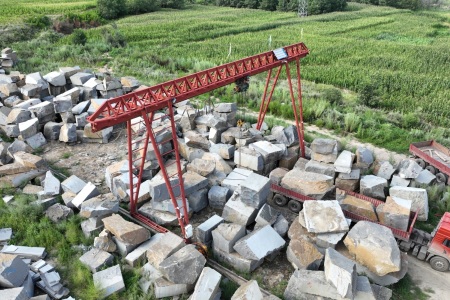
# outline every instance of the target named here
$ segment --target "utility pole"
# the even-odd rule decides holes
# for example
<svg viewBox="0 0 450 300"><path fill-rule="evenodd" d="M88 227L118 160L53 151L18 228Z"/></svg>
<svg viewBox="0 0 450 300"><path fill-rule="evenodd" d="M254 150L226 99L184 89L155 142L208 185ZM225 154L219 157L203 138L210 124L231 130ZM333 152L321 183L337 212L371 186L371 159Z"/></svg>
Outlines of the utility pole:
<svg viewBox="0 0 450 300"><path fill-rule="evenodd" d="M306 17L308 14L307 10L308 4L308 0L298 0L298 16L301 17Z"/></svg>

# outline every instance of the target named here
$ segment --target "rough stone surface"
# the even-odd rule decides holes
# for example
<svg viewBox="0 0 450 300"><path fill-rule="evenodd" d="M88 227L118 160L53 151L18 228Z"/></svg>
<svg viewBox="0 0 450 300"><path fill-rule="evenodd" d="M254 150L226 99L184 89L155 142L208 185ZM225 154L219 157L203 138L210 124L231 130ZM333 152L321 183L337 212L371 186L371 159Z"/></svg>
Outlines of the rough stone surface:
<svg viewBox="0 0 450 300"><path fill-rule="evenodd" d="M383 178L389 181L396 170L395 169L390 162L386 161L376 161L375 166L373 171L376 176Z"/></svg>
<svg viewBox="0 0 450 300"><path fill-rule="evenodd" d="M205 267L199 277L194 289L194 291L191 296L191 300L211 300L215 299L216 294L219 290L219 286L221 279L221 274L214 270L208 267Z"/></svg>
<svg viewBox="0 0 450 300"><path fill-rule="evenodd" d="M163 277L162 273L150 264L146 263L141 269L141 277L139 281L139 285L144 293L147 294L150 292L150 287L154 285L154 282L158 279Z"/></svg>
<svg viewBox="0 0 450 300"><path fill-rule="evenodd" d="M58 140L60 135L61 126L62 128L63 124L61 123L51 122L47 122L44 126L44 135L47 139L54 140Z"/></svg>
<svg viewBox="0 0 450 300"><path fill-rule="evenodd" d="M319 267L323 259L323 254L319 252L319 250L308 238L304 237L299 237L301 238L292 239L289 244L286 252L287 258L295 269L300 269L317 270Z"/></svg>
<svg viewBox="0 0 450 300"><path fill-rule="evenodd" d="M418 165L416 161L412 159L406 159L401 161L398 167L399 175L402 178L409 179L413 179L417 178L422 170L422 168Z"/></svg>
<svg viewBox="0 0 450 300"><path fill-rule="evenodd" d="M338 157L334 163L334 167L336 172L338 172L348 174L351 172L354 159L355 155L349 151L345 150L341 152L341 153Z"/></svg>
<svg viewBox="0 0 450 300"><path fill-rule="evenodd" d="M401 266L400 252L395 239L391 231L387 227L366 221L360 221L351 229L344 240L344 242L350 252L358 262L365 266L371 271L380 276L399 271Z"/></svg>
<svg viewBox="0 0 450 300"><path fill-rule="evenodd" d="M338 201L334 200L328 201L305 201L303 205L303 213L305 220L307 231L315 233L344 232L348 231L349 227Z"/></svg>
<svg viewBox="0 0 450 300"><path fill-rule="evenodd" d="M232 159L234 156L235 151L235 147L234 145L218 143L219 144L212 144L209 149L210 152L213 153L219 154L223 159Z"/></svg>
<svg viewBox="0 0 450 300"><path fill-rule="evenodd" d="M306 163L305 167L305 171L313 173L321 174L329 176L334 178L335 176L335 170L334 165L325 163L318 162L318 161L311 160Z"/></svg>
<svg viewBox="0 0 450 300"><path fill-rule="evenodd" d="M194 284L202 271L203 268L206 263L205 257L198 251L194 245L187 245L176 252L170 256L160 263L159 268L166 278L174 283L181 284Z"/></svg>
<svg viewBox="0 0 450 300"><path fill-rule="evenodd" d="M199 158L195 159L194 159L191 163L187 165L187 170L195 172L202 176L207 176L212 173L215 169L215 165L214 161L198 159Z"/></svg>
<svg viewBox="0 0 450 300"><path fill-rule="evenodd" d="M131 266L134 267L140 263L145 259L147 251L150 249L151 245L155 244L163 235L162 233L158 233L154 235L150 238L150 239L144 242L131 252L125 257L125 261Z"/></svg>
<svg viewBox="0 0 450 300"><path fill-rule="evenodd" d="M410 179L404 179L397 175L393 175L391 180L390 185L391 187L396 186L401 186L405 187L409 186L409 185L411 181Z"/></svg>
<svg viewBox="0 0 450 300"><path fill-rule="evenodd" d="M222 209L225 205L231 194L229 189L225 187L214 185L209 189L208 194L208 198L210 207L218 209Z"/></svg>
<svg viewBox="0 0 450 300"><path fill-rule="evenodd" d="M408 231L408 226L410 217L410 213L412 202L410 201L393 196L391 197L387 197L385 204L378 205L376 210L378 216L381 223L388 226L399 229L403 231Z"/></svg>
<svg viewBox="0 0 450 300"><path fill-rule="evenodd" d="M261 208L267 200L268 195L270 191L270 180L266 177L253 173L249 175L247 180L241 183L239 191L241 200L245 204L255 208Z"/></svg>
<svg viewBox="0 0 450 300"><path fill-rule="evenodd" d="M384 200L386 196L385 195L385 187L387 187L387 179L372 175L361 176L360 186L360 190L361 194L371 197Z"/></svg>
<svg viewBox="0 0 450 300"><path fill-rule="evenodd" d="M58 195L60 192L60 181L50 172L52 171L47 171L45 178L44 187L44 192L45 194L50 196L54 195Z"/></svg>
<svg viewBox="0 0 450 300"><path fill-rule="evenodd" d="M72 143L77 141L76 124L72 123L66 123L61 126L60 129L59 141L68 143Z"/></svg>
<svg viewBox="0 0 450 300"><path fill-rule="evenodd" d="M357 281L358 281L355 263L351 260L347 258L332 248L326 249L324 266L325 274L326 279L333 284L336 288L338 292L342 297L347 298L353 299L356 294Z"/></svg>
<svg viewBox="0 0 450 300"><path fill-rule="evenodd" d="M269 224L263 227L255 230L251 233L241 239L235 244L234 248L239 254L248 259L259 260L275 252L285 246L285 242L280 236Z"/></svg>
<svg viewBox="0 0 450 300"><path fill-rule="evenodd" d="M79 259L80 261L90 269L92 273L95 273L105 266L108 266L112 264L114 259L114 256L107 252L100 249L94 248L92 248L92 249L82 255Z"/></svg>
<svg viewBox="0 0 450 300"><path fill-rule="evenodd" d="M99 195L99 191L98 190L94 184L90 182L88 182L83 188L75 197L71 202L72 205L78 208L80 208L82 203L87 200Z"/></svg>
<svg viewBox="0 0 450 300"><path fill-rule="evenodd" d="M272 170L269 175L269 178L272 183L279 185L281 182L282 178L286 175L289 170L284 168L277 168L273 170Z"/></svg>
<svg viewBox="0 0 450 300"><path fill-rule="evenodd" d="M103 291L102 295L102 299L107 297L111 295L125 290L125 286L120 267L120 265L116 265L106 269L93 274L93 279L95 287L100 290Z"/></svg>
<svg viewBox="0 0 450 300"><path fill-rule="evenodd" d="M70 177L65 180L61 183L61 186L64 192L70 191L71 192L76 194L82 190L86 184L83 180L79 178L75 175L71 175Z"/></svg>
<svg viewBox="0 0 450 300"><path fill-rule="evenodd" d="M265 203L259 211L255 220L258 224L263 226L266 225L272 225L276 222L278 217L281 213L271 206Z"/></svg>
<svg viewBox="0 0 450 300"><path fill-rule="evenodd" d="M249 206L242 202L238 193L236 191L232 196L226 203L222 213L222 216L226 221L246 226L254 222L258 211L256 208Z"/></svg>
<svg viewBox="0 0 450 300"><path fill-rule="evenodd" d="M392 290L383 286L382 286L375 284L370 284L371 287L376 300L390 300L392 297Z"/></svg>
<svg viewBox="0 0 450 300"><path fill-rule="evenodd" d="M295 168L288 172L283 178L281 182L281 186L302 194L308 196L318 199L323 199L326 195L334 190L334 178L325 175L301 171L301 170Z"/></svg>
<svg viewBox="0 0 450 300"><path fill-rule="evenodd" d="M371 286L369 280L366 276L358 276L357 281L355 300L378 300L375 296Z"/></svg>
<svg viewBox="0 0 450 300"><path fill-rule="evenodd" d="M261 300L263 299L263 295L260 290L260 289L256 280L251 280L246 283L240 286L236 291L231 298L231 300Z"/></svg>
<svg viewBox="0 0 450 300"><path fill-rule="evenodd" d="M396 272L392 272L382 276L380 276L370 270L368 267L356 262L357 271L359 274L363 274L369 278L371 282L380 285L385 286L389 286L398 282L407 274L409 262L408 264L408 254L403 252L402 251L400 255L401 259L401 266L400 270Z"/></svg>
<svg viewBox="0 0 450 300"><path fill-rule="evenodd" d="M311 151L312 149L311 159L322 162L329 163L333 163L336 161L338 152L340 147L339 143L335 140L331 139L315 138L311 144Z"/></svg>
<svg viewBox="0 0 450 300"><path fill-rule="evenodd" d="M45 213L45 214L48 218L54 222L59 222L68 218L74 214L72 210L68 207L64 205L57 203L48 208Z"/></svg>
<svg viewBox="0 0 450 300"><path fill-rule="evenodd" d="M111 216L103 219L103 221L105 228L118 238L125 242L133 245L137 245L149 239L150 237L150 232L145 228L141 226L131 222L124 220L120 215L114 214Z"/></svg>
<svg viewBox="0 0 450 300"><path fill-rule="evenodd" d="M240 147L235 153L234 158L234 162L241 167L243 167L256 171L262 171L264 166L264 162L263 157L260 153L254 150L252 150L246 147Z"/></svg>
<svg viewBox="0 0 450 300"><path fill-rule="evenodd" d="M405 187L396 186L389 189L390 196L392 196L412 201L411 211L418 211L418 221L426 221L428 218L429 207L428 202L428 195L426 190L421 188Z"/></svg>
<svg viewBox="0 0 450 300"><path fill-rule="evenodd" d="M169 297L176 296L187 293L191 291L193 287L193 285L185 284L176 284L164 278L159 278L154 281L154 291L156 299Z"/></svg>
<svg viewBox="0 0 450 300"><path fill-rule="evenodd" d="M19 128L20 134L23 139L27 139L37 134L38 130L38 126L39 122L37 118L33 118L24 122L19 123Z"/></svg>
<svg viewBox="0 0 450 300"><path fill-rule="evenodd" d="M376 214L374 205L371 202L360 199L350 195L345 194L345 192L344 192L342 197L344 198L340 200L340 204L343 210L345 210L367 218L372 221L377 222L378 220L377 214Z"/></svg>
<svg viewBox="0 0 450 300"><path fill-rule="evenodd" d="M201 242L206 244L207 243L211 241L212 241L213 236L212 235L212 231L218 227L224 221L223 218L217 215L214 215L197 227L197 237Z"/></svg>
<svg viewBox="0 0 450 300"><path fill-rule="evenodd" d="M208 206L208 188L204 188L194 192L187 196L188 206L189 206L189 210L191 210L194 212L198 212L202 210Z"/></svg>
<svg viewBox="0 0 450 300"><path fill-rule="evenodd" d="M147 256L148 262L154 266L154 267L159 268L160 263L168 257L180 249L185 245L182 238L170 232L164 234L164 235L155 242L157 243L152 244L147 251Z"/></svg>
<svg viewBox="0 0 450 300"><path fill-rule="evenodd" d="M276 221L273 225L274 230L282 237L285 237L287 232L288 232L289 227L289 223L286 219L282 214L279 214Z"/></svg>
<svg viewBox="0 0 450 300"><path fill-rule="evenodd" d="M246 232L245 227L241 225L237 224L232 224L222 223L212 231L212 235L214 243L214 248L218 249L226 253L230 253L234 251L234 246L238 240L245 236Z"/></svg>
<svg viewBox="0 0 450 300"><path fill-rule="evenodd" d="M101 217L108 216L114 213L117 213L119 209L119 201L111 194L103 194L90 199L85 201L81 204L80 211L79 215L86 218Z"/></svg>
<svg viewBox="0 0 450 300"><path fill-rule="evenodd" d="M256 260L250 260L243 257L237 252L229 253L223 251L219 249L217 249L214 245L213 250L214 256L217 261L226 263L227 264L233 266L233 268L239 271L247 273L253 272L257 268L264 262L264 259Z"/></svg>
<svg viewBox="0 0 450 300"><path fill-rule="evenodd" d="M248 179L248 178L253 172L250 170L245 169L241 168L235 168L227 177L222 183L222 186L225 187L229 188L232 192L234 192L239 189L240 184Z"/></svg>
<svg viewBox="0 0 450 300"><path fill-rule="evenodd" d="M430 185L433 184L436 178L436 176L429 171L425 169L419 173L418 177L414 179L414 182L418 184Z"/></svg>
<svg viewBox="0 0 450 300"><path fill-rule="evenodd" d="M117 247L111 236L108 232L104 230L104 231L101 232L99 236L94 238L94 242L93 246L104 251L111 253L115 252L117 249Z"/></svg>
<svg viewBox="0 0 450 300"><path fill-rule="evenodd" d="M292 300L307 299L307 300L314 299L316 300L321 299L342 299L338 293L336 288L326 280L324 271L319 271L305 270L299 269L294 271L294 272L290 278L288 284L284 293L284 299L288 300Z"/></svg>
<svg viewBox="0 0 450 300"><path fill-rule="evenodd" d="M372 151L370 149L363 147L358 147L356 151L356 157L357 163L359 166L367 168L371 166L371 165L374 161L374 159Z"/></svg>

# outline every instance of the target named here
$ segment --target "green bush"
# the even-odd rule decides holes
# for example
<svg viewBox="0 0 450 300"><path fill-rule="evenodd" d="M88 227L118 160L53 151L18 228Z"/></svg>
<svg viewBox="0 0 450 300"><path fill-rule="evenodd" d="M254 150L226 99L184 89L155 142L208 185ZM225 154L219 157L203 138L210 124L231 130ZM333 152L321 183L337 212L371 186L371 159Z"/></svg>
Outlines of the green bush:
<svg viewBox="0 0 450 300"><path fill-rule="evenodd" d="M35 28L43 29L49 27L51 23L50 19L45 15L36 15L38 16L33 16L26 19L25 22L28 25Z"/></svg>
<svg viewBox="0 0 450 300"><path fill-rule="evenodd" d="M333 88L329 88L324 91L322 95L324 99L328 101L330 104L339 105L342 103L342 99L343 99L342 93L339 89Z"/></svg>
<svg viewBox="0 0 450 300"><path fill-rule="evenodd" d="M72 34L71 39L71 43L77 45L85 45L87 41L87 37L85 33L82 29L75 29Z"/></svg>
<svg viewBox="0 0 450 300"><path fill-rule="evenodd" d="M411 112L412 113L408 113L402 116L401 125L404 128L409 129L419 127L419 126L421 123L420 119L415 113Z"/></svg>
<svg viewBox="0 0 450 300"><path fill-rule="evenodd" d="M158 10L160 6L160 2L159 1L149 0L127 0L127 14L138 14L152 12Z"/></svg>
<svg viewBox="0 0 450 300"><path fill-rule="evenodd" d="M126 0L97 0L97 6L98 14L102 17L106 19L115 19L125 15L126 13Z"/></svg>
<svg viewBox="0 0 450 300"><path fill-rule="evenodd" d="M359 92L358 100L360 104L365 105L369 107L375 107L379 106L380 101L379 92L375 84L371 83L365 83Z"/></svg>
<svg viewBox="0 0 450 300"><path fill-rule="evenodd" d="M183 8L185 5L185 1L183 0L161 0L161 7L167 8L171 8L178 9Z"/></svg>

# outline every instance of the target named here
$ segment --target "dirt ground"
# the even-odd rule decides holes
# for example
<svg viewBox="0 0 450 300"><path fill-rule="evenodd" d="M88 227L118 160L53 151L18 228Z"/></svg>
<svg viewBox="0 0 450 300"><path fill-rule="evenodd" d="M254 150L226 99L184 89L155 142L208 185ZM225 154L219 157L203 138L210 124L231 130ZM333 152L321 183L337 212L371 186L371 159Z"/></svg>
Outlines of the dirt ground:
<svg viewBox="0 0 450 300"><path fill-rule="evenodd" d="M413 257L409 258L409 267L408 272L412 279L416 284L424 292L429 295L431 300L436 300L449 299L450 295L450 271L444 272L440 272L433 270L429 264L425 262L419 260Z"/></svg>

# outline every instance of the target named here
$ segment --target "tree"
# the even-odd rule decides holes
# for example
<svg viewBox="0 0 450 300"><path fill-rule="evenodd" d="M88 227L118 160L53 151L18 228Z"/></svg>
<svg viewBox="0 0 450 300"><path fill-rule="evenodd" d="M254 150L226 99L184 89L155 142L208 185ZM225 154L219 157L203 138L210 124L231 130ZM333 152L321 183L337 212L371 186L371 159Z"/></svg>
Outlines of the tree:
<svg viewBox="0 0 450 300"><path fill-rule="evenodd" d="M347 5L347 4L346 0L309 0L308 3L308 13L309 15L313 15L327 13L335 11L341 11L345 9Z"/></svg>
<svg viewBox="0 0 450 300"><path fill-rule="evenodd" d="M115 19L119 17L124 16L126 13L126 0L97 0L97 6L98 14L102 17L106 19Z"/></svg>
<svg viewBox="0 0 450 300"><path fill-rule="evenodd" d="M184 7L185 3L185 1L183 0L161 0L161 7L168 8L180 9Z"/></svg>
<svg viewBox="0 0 450 300"><path fill-rule="evenodd" d="M260 9L271 11L275 11L278 3L278 0L261 0L260 3Z"/></svg>

